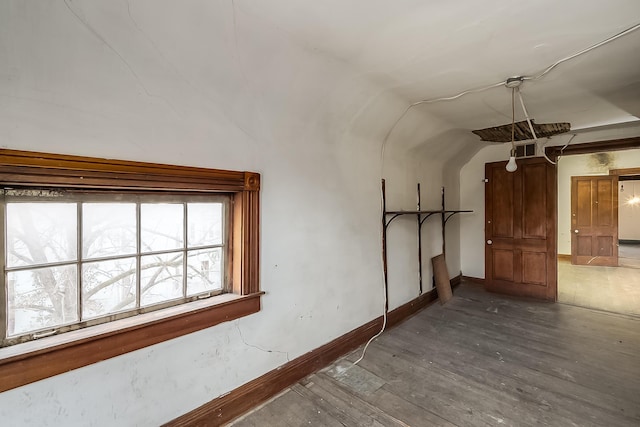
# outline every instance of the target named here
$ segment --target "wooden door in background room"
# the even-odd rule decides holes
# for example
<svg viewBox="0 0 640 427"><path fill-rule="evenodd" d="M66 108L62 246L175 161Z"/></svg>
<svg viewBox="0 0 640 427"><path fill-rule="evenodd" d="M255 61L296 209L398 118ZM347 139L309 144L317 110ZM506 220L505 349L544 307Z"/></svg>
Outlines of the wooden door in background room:
<svg viewBox="0 0 640 427"><path fill-rule="evenodd" d="M556 227L556 167L542 158L518 159L518 169L512 173L505 171L506 162L486 163L485 168L485 287L488 291L520 296L526 296L555 301L557 296Z"/></svg>
<svg viewBox="0 0 640 427"><path fill-rule="evenodd" d="M618 176L573 176L571 183L571 248L572 264L577 265L612 266L618 266Z"/></svg>

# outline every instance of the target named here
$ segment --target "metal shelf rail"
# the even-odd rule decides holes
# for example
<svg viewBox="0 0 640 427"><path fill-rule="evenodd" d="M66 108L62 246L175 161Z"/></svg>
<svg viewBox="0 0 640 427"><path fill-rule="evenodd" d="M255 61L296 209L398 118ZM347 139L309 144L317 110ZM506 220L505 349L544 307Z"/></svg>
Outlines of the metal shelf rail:
<svg viewBox="0 0 640 427"><path fill-rule="evenodd" d="M427 219L435 215L440 214L442 227L442 253L445 254L446 245L445 242L445 227L450 218L459 213L472 213L472 210L446 210L445 205L445 190L442 186L441 193L441 201L442 209L436 210L421 210L421 204L420 183L417 184L417 210L413 211L386 211L386 199L385 180L382 178L382 202L383 208L382 221L383 231L382 240L383 262L384 281L386 302L385 309L388 312L388 286L387 243L387 230L389 226L396 218L406 215L415 215L417 219L418 231L418 255L419 277L419 290L420 296L423 292L422 261L422 235L421 230L424 223Z"/></svg>

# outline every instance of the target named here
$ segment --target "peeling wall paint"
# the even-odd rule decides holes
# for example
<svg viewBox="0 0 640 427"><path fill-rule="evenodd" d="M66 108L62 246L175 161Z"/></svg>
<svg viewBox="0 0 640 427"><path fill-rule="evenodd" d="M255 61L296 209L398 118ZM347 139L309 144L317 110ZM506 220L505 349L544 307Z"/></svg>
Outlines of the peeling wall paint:
<svg viewBox="0 0 640 427"><path fill-rule="evenodd" d="M588 169L590 173L607 172L611 169L616 169L616 165L617 153L601 152L603 153L594 153L589 155L588 160Z"/></svg>

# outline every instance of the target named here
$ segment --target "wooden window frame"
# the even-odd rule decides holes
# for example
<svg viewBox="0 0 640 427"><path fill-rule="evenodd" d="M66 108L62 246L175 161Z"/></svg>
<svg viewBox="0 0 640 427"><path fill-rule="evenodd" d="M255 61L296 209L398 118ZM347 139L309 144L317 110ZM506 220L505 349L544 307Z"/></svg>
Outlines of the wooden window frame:
<svg viewBox="0 0 640 427"><path fill-rule="evenodd" d="M229 240L229 293L136 316L0 349L0 392L8 390L216 325L223 322L236 319L259 311L261 291L259 287L260 199L260 174L253 172L244 172L64 155L0 149L0 183L4 186L23 186L53 188L76 188L131 191L139 190L167 192L225 193L231 195L231 226Z"/></svg>

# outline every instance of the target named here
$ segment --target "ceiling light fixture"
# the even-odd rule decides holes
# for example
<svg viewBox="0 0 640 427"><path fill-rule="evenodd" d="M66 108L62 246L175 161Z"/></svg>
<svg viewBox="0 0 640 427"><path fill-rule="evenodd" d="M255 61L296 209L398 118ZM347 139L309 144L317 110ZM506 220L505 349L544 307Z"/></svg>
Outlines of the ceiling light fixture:
<svg viewBox="0 0 640 427"><path fill-rule="evenodd" d="M523 81L522 77L514 77L506 80L505 85L506 87L511 89L512 122L511 127L511 147L509 160L506 166L506 170L509 172L515 172L517 169L516 157L515 140L515 92L519 87Z"/></svg>
<svg viewBox="0 0 640 427"><path fill-rule="evenodd" d="M629 206L639 205L640 203L640 197L636 196L635 191L635 183L631 181L632 191L632 195L629 196L626 201L625 204ZM621 182L620 187L620 192L622 193L625 191L624 186Z"/></svg>
<svg viewBox="0 0 640 427"><path fill-rule="evenodd" d="M636 196L635 189L635 183L632 183L632 196L628 199L627 204L631 206L637 205L640 204L640 197Z"/></svg>

